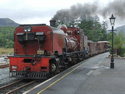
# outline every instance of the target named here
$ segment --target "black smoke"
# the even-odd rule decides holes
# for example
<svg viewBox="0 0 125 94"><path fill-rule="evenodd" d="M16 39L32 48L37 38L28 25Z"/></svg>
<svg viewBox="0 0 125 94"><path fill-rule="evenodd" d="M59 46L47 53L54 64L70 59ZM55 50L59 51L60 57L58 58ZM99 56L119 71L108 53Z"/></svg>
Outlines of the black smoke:
<svg viewBox="0 0 125 94"><path fill-rule="evenodd" d="M94 16L101 15L105 20L106 18L111 16L111 14L115 15L116 18L117 16L117 19L121 18L119 19L125 18L125 0L115 0L111 2L107 3L107 5L103 6L101 6L99 1L97 0L95 2L91 3L86 3L82 4L78 3L74 5L71 6L70 9L62 9L57 11L57 12L52 19L58 20L66 22L70 22L79 17L83 20L84 19L89 19L87 20L93 19Z"/></svg>
<svg viewBox="0 0 125 94"><path fill-rule="evenodd" d="M82 4L78 3L75 5L73 5L69 8L71 9L62 9L57 11L57 12L52 19L56 20L65 21L65 22L68 21L73 21L73 20L78 18L79 17L82 19L86 19L91 17L91 15L96 14L96 13L98 9L97 3L91 3L93 4L88 3Z"/></svg>
<svg viewBox="0 0 125 94"><path fill-rule="evenodd" d="M111 13L120 18L125 18L125 0L115 0L112 2L108 3L108 5L102 9L97 12L100 12L103 17L106 18L106 16L110 15Z"/></svg>

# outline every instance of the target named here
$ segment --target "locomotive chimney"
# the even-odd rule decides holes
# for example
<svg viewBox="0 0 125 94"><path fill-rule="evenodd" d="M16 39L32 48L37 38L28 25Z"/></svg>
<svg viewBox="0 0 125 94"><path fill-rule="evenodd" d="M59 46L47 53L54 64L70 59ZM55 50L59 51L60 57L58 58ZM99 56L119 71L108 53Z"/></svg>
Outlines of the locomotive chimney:
<svg viewBox="0 0 125 94"><path fill-rule="evenodd" d="M50 26L56 27L55 26L56 20L50 20Z"/></svg>

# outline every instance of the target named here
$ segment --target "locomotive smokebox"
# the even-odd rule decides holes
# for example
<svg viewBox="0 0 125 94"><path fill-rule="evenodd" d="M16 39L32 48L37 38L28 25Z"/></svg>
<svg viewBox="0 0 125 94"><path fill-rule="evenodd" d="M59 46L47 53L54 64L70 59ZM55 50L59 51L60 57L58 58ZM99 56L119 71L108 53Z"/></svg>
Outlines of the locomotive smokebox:
<svg viewBox="0 0 125 94"><path fill-rule="evenodd" d="M50 20L50 26L56 27L55 26L56 20Z"/></svg>

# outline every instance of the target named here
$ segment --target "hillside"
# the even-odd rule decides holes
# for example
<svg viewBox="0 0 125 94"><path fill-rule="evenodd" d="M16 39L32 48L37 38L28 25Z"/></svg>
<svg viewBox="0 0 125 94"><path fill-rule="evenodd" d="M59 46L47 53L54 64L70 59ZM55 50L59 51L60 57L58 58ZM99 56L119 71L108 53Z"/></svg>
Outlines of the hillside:
<svg viewBox="0 0 125 94"><path fill-rule="evenodd" d="M118 30L114 32L116 33L117 34L122 30L124 33L125 36L125 25L122 26L118 27L114 30Z"/></svg>
<svg viewBox="0 0 125 94"><path fill-rule="evenodd" d="M125 25L115 28L116 31L113 31L117 34L122 30L124 33L125 36ZM112 31L107 30L107 33L110 33Z"/></svg>
<svg viewBox="0 0 125 94"><path fill-rule="evenodd" d="M10 26L17 27L19 25L16 23L12 20L8 18L0 18L0 27Z"/></svg>

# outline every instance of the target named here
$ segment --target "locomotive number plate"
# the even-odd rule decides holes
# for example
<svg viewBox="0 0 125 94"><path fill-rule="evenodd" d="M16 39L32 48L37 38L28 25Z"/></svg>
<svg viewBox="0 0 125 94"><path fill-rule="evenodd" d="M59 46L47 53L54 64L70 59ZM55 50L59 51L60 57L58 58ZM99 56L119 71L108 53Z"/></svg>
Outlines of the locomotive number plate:
<svg viewBox="0 0 125 94"><path fill-rule="evenodd" d="M37 50L37 54L44 54L44 50Z"/></svg>

